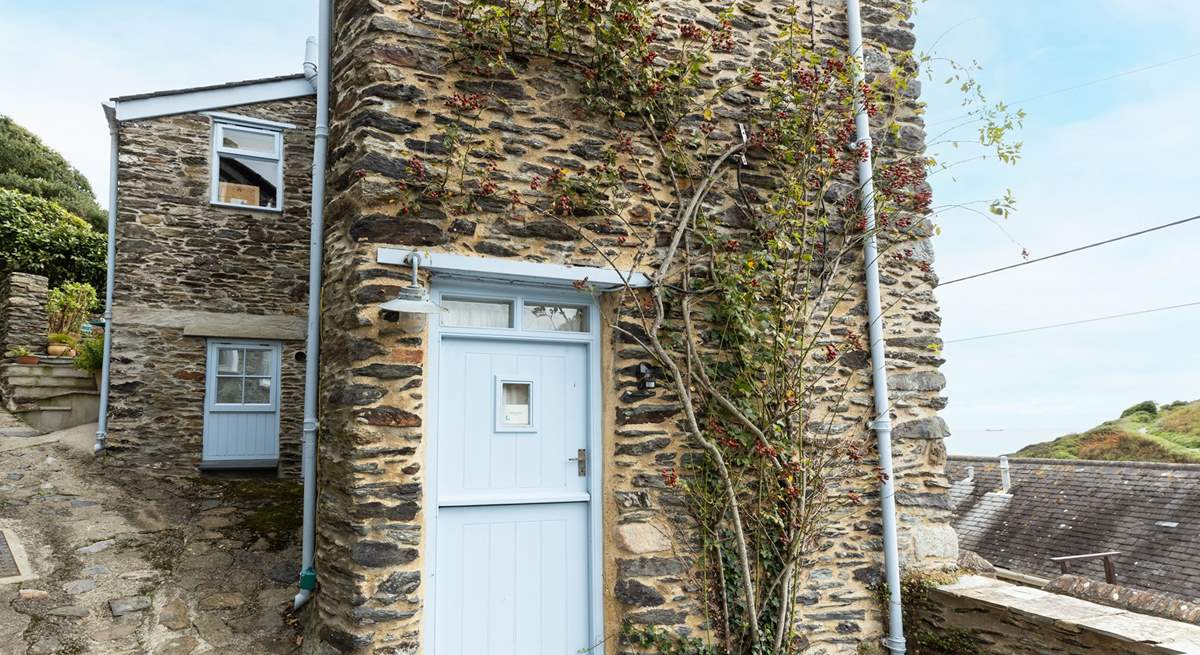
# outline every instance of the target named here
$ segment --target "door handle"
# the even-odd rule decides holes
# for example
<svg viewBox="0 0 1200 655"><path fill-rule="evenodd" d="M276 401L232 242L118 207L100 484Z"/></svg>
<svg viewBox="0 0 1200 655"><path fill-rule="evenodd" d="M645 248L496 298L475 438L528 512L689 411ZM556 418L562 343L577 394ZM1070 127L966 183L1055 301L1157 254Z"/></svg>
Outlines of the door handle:
<svg viewBox="0 0 1200 655"><path fill-rule="evenodd" d="M577 457L568 458L568 461L577 462L577 468L578 476L583 477L587 475L587 450L582 448L577 450Z"/></svg>

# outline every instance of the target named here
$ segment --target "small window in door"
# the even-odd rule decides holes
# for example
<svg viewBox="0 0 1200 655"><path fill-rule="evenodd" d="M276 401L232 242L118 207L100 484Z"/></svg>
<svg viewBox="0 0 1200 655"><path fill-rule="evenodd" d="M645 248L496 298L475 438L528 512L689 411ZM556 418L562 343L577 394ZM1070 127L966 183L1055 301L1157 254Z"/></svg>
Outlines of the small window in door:
<svg viewBox="0 0 1200 655"><path fill-rule="evenodd" d="M504 379L497 378L496 407L496 430L502 432L530 432L535 431L534 422L534 386L532 381Z"/></svg>
<svg viewBox="0 0 1200 655"><path fill-rule="evenodd" d="M215 403L219 405L269 405L273 403L274 367L274 353L271 349L230 345L217 347L216 358Z"/></svg>

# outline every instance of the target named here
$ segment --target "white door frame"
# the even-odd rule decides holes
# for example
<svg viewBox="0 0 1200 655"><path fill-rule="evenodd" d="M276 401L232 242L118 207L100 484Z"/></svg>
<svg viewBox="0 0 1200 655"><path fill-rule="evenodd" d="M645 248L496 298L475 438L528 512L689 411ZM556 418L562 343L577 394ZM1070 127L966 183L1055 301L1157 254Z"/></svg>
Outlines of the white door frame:
<svg viewBox="0 0 1200 655"><path fill-rule="evenodd" d="M281 392L280 388L282 364L282 343L278 341L270 341L239 339L208 338L206 345L205 393L203 412L201 468L241 468L270 467L277 466L279 455L279 422L281 414ZM251 347L271 351L273 363L271 403L263 405L253 405L223 406L216 402L216 389L217 369L216 352L220 347ZM210 414L219 414L225 412L270 412L274 414L276 422L273 460L255 460L228 458L206 459L204 455L205 441L211 426L209 419Z"/></svg>
<svg viewBox="0 0 1200 655"><path fill-rule="evenodd" d="M505 329L443 327L437 315L429 315L427 364L425 378L428 402L426 413L424 532L424 578L426 582L423 601L422 636L423 652L436 655L434 612L436 607L436 525L439 505L437 479L438 391L441 341L444 336L467 337L493 340L556 343L580 343L586 345L587 379L586 405L588 412L587 440L588 456L588 578L590 654L604 655L603 546L603 457L600 349L601 321L596 295L570 288L570 279L563 279L563 288L497 283L450 281L434 281L433 302L440 302L443 295L485 299L501 299L513 301L513 327ZM587 306L589 331L577 333L524 330L519 327L522 305L527 300Z"/></svg>

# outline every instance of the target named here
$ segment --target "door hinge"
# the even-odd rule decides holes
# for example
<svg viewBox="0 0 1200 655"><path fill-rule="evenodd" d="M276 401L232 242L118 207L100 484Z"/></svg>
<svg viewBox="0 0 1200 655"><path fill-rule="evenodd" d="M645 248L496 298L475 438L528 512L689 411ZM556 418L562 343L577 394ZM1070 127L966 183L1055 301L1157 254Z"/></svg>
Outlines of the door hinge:
<svg viewBox="0 0 1200 655"><path fill-rule="evenodd" d="M582 448L577 450L577 457L568 458L568 461L576 462L577 468L578 476L583 477L587 475L587 450Z"/></svg>

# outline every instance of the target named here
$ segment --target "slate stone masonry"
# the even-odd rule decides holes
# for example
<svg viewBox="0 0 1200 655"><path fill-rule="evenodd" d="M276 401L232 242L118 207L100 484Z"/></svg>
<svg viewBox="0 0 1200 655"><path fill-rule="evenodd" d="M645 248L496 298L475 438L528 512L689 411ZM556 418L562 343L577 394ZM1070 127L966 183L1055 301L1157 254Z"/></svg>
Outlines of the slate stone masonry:
<svg viewBox="0 0 1200 655"><path fill-rule="evenodd" d="M297 125L284 131L284 186L282 211L263 211L210 205L211 118L195 113L123 122L120 126L116 275L108 440L116 463L174 475L194 475L201 455L207 338L186 333L205 312L233 317L248 315L302 323L306 310L314 98L300 98L223 109L227 113ZM288 476L298 474L303 390L302 335L290 334L283 342L281 383L280 472Z"/></svg>
<svg viewBox="0 0 1200 655"><path fill-rule="evenodd" d="M47 342L48 320L46 308L48 297L48 279L42 276L20 272L8 272L0 281L0 353L6 352L19 346L24 346L35 353L44 352Z"/></svg>
<svg viewBox="0 0 1200 655"><path fill-rule="evenodd" d="M491 105L478 125L464 127L474 153L494 152L501 198L509 188L527 190L531 176L557 168L580 169L620 136L603 123L574 111L572 82L548 62L526 61L516 79L481 80L463 75L450 58L450 26L433 6L411 0L336 3L330 165L323 297L322 414L319 448L318 591L305 651L405 654L421 652L426 522L422 510L429 435L425 429L427 347L424 321L382 316L377 305L404 284L408 272L376 263L377 248L415 246L445 252L543 262L606 266L596 247L618 262L630 261L634 248L614 225L580 221L588 242L556 222L515 215L501 204L453 218L431 204L409 215L398 212L407 163L414 155L435 166L446 153L440 146L446 126L461 120L445 107L452 93L489 93ZM606 635L616 635L624 619L700 636L706 629L692 540L678 522L685 501L662 481L661 468L678 465L691 446L677 426L679 406L667 384L653 390L637 389L636 365L653 362L634 344L610 332L603 334L604 497L605 603ZM945 403L936 349L940 321L928 274L888 261L882 272L894 414L896 474L903 553L909 566L948 566L957 559L957 541L949 524L943 423L935 414ZM882 634L881 612L872 589L882 571L877 487L869 465L855 484L867 499L862 509L840 516L830 530L830 545L809 562L799 588L802 605L797 624L815 653L853 653ZM777 32L783 13L769 0L739 4L736 53L713 66L727 71L754 60L769 66L763 50ZM869 0L863 10L872 72L885 72L891 60L882 46L905 51L914 47L911 25L897 18L896 2ZM853 376L835 433L850 439L870 440L871 386L864 353L843 359L838 375ZM833 310L835 329L866 334L860 267L837 282L856 290ZM846 29L842 1L812 0L819 43L844 49ZM925 136L917 105L918 84L904 100L900 138L891 141L889 153L920 154ZM632 197L626 218L644 232L659 229L654 203ZM670 15L713 17L717 6L678 0L666 2ZM932 257L929 224L918 218L910 248L927 261ZM615 638L606 646L611 654L629 652ZM737 116L737 106L721 105L716 115ZM766 186L771 180L750 174L748 184ZM635 143L635 152L653 152L653 143ZM671 201L664 184L650 192ZM601 310L612 317L612 300L605 298Z"/></svg>

